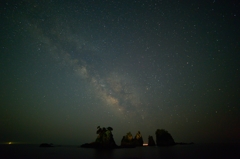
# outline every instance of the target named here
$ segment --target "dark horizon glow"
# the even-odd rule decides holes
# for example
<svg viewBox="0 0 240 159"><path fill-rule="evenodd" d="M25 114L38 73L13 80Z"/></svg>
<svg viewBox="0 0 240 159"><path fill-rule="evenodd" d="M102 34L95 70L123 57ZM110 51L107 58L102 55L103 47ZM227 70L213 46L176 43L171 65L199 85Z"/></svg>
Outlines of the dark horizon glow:
<svg viewBox="0 0 240 159"><path fill-rule="evenodd" d="M81 144L94 141L97 137L96 130L97 126L105 127L112 126L115 142L119 145L122 137L129 131L134 135L140 131L146 144L149 135L154 136L157 129L165 129L170 132L176 142L194 142L198 143L225 142L240 142L239 129L240 80L239 65L239 4L235 2L211 2L139 0L126 2L117 0L96 2L91 0L73 1L47 1L35 2L24 0L15 3L5 2L1 7L1 19L0 48L1 54L0 91L0 128L0 142L40 143L45 142L57 144Z"/></svg>

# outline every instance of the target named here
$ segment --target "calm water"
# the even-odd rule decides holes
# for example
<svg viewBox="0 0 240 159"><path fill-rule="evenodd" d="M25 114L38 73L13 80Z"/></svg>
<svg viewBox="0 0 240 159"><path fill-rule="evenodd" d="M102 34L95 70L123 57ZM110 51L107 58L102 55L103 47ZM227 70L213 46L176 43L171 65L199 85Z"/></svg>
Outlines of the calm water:
<svg viewBox="0 0 240 159"><path fill-rule="evenodd" d="M87 158L88 159L99 158L130 159L134 159L157 158L162 159L179 158L186 159L190 158L199 159L217 159L215 158L222 159L240 159L240 144L195 144L193 145L178 145L170 147L142 147L126 149L102 150L88 149L80 148L73 146L58 147L46 148L41 148L36 145L1 145L0 150L0 158L3 159L21 158L28 159L54 159L56 158L63 159L74 158L74 159Z"/></svg>

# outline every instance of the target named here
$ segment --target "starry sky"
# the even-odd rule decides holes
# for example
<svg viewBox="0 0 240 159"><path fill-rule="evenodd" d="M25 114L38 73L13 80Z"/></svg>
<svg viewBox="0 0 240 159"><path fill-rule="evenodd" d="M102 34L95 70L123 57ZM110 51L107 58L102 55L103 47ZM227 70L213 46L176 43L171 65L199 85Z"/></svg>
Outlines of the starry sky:
<svg viewBox="0 0 240 159"><path fill-rule="evenodd" d="M148 134L155 136L156 129L165 129L170 132L176 142L240 142L240 63L240 28L240 5L238 1L232 0L221 2L217 0L196 1L192 0L92 0L43 0L39 1L29 0L0 2L0 50L1 54L0 63L0 142L39 143L46 142L60 144L80 144L95 141L97 126L105 127L112 126L115 142L119 145L123 135L130 131L134 136L139 130L143 136L144 142L147 143Z"/></svg>

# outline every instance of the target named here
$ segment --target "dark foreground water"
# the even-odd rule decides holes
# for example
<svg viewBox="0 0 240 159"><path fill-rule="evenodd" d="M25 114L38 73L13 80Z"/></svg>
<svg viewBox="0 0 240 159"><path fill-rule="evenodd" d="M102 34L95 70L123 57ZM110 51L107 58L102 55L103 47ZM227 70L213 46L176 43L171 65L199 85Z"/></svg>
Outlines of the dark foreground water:
<svg viewBox="0 0 240 159"><path fill-rule="evenodd" d="M170 147L141 147L126 149L102 150L80 148L76 146L68 146L45 148L41 148L36 145L0 145L0 159L10 159L14 158L19 159L19 158L30 159L67 159L71 158L76 159L84 159L84 158L88 159L99 158L97 159L103 158L108 159L106 158L121 159L143 159L147 158L152 159L152 158L167 159L175 158L190 159L240 159L240 144L196 144L192 145L178 145Z"/></svg>

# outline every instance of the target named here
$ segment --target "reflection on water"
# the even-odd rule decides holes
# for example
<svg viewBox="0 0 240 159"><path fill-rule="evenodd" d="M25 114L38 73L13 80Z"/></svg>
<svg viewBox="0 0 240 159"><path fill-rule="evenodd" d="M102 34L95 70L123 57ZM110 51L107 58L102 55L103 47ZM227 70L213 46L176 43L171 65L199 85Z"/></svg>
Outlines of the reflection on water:
<svg viewBox="0 0 240 159"><path fill-rule="evenodd" d="M106 158L123 159L132 159L159 158L163 159L170 158L182 158L187 159L193 158L197 159L204 158L217 158L221 159L225 158L232 159L237 159L240 155L239 148L240 144L205 144L183 145L179 145L168 147L144 147L130 148L102 150L81 148L74 146L51 147L49 148L40 148L39 145L15 145L11 144L9 145L0 145L1 152L0 154L0 158L34 158L45 159L60 158L64 159L73 158L79 159L80 158L85 158L92 159L96 158L100 159L103 158L108 159Z"/></svg>

